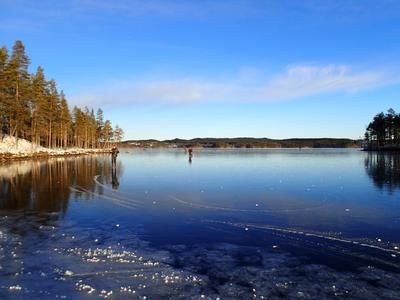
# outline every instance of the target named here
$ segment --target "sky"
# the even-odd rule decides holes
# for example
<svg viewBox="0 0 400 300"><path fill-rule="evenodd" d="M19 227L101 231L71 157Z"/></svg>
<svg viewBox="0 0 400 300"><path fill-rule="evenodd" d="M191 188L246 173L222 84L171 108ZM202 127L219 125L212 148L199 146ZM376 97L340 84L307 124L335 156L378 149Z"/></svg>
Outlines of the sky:
<svg viewBox="0 0 400 300"><path fill-rule="evenodd" d="M374 115L391 107L400 112L400 1L394 0L229 0L67 0L63 1L43 0L0 0L0 45L11 49L16 40L22 41L31 60L30 72L35 72L38 66L42 66L48 79L55 79L59 90L63 90L71 106L103 108L105 117L124 129L126 139L157 139L211 137L249 137L288 138L315 137L360 138Z"/></svg>

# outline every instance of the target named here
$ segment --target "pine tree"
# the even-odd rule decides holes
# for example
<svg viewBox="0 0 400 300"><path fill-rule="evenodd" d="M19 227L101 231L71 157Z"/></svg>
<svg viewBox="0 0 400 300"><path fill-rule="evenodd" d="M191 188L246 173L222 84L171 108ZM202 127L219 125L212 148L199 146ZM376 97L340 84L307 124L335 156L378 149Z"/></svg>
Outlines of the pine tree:
<svg viewBox="0 0 400 300"><path fill-rule="evenodd" d="M47 111L46 118L48 126L47 139L47 144L50 148L54 147L55 143L55 137L54 139L55 132L55 128L57 128L55 121L56 121L57 113L57 108L59 100L59 97L55 81L50 79L48 87L47 107Z"/></svg>
<svg viewBox="0 0 400 300"><path fill-rule="evenodd" d="M28 68L30 61L25 52L25 47L21 41L16 41L12 53L11 57L4 72L6 83L6 91L7 95L6 100L6 105L7 109L5 112L8 123L8 130L10 135L17 137L20 135L24 136L25 132L28 127L30 115L29 107L30 77L28 72Z"/></svg>
<svg viewBox="0 0 400 300"><path fill-rule="evenodd" d="M68 106L68 104L63 91L61 91L60 96L60 129L61 147L63 147L64 148L68 146L68 137L70 133L70 131L72 120L70 112Z"/></svg>
<svg viewBox="0 0 400 300"><path fill-rule="evenodd" d="M73 110L73 130L74 142L74 146L79 147L83 147L84 143L84 133L85 121L84 114L81 109L75 106Z"/></svg>
<svg viewBox="0 0 400 300"><path fill-rule="evenodd" d="M100 147L101 143L105 142L104 141L103 131L104 123L103 111L100 107L97 111L96 116L96 133L97 143L97 147Z"/></svg>
<svg viewBox="0 0 400 300"><path fill-rule="evenodd" d="M113 136L113 129L109 120L106 120L104 124L103 131L104 140L104 144L103 146L105 147L109 146Z"/></svg>
<svg viewBox="0 0 400 300"><path fill-rule="evenodd" d="M84 148L89 148L89 144L90 128L90 112L88 108L89 107L85 107L84 112L84 121L82 125L83 125L84 129L84 138L83 136L84 142Z"/></svg>
<svg viewBox="0 0 400 300"><path fill-rule="evenodd" d="M94 112L94 111L92 108L90 115L90 132L91 148L95 148L97 145L97 140L96 136L97 130L97 124Z"/></svg>
<svg viewBox="0 0 400 300"><path fill-rule="evenodd" d="M0 135L2 136L4 130L5 130L6 123L5 115L4 113L10 109L5 105L7 105L6 98L6 87L5 72L8 60L8 52L7 48L3 47L1 48L0 49L0 112L2 112L0 115Z"/></svg>
<svg viewBox="0 0 400 300"><path fill-rule="evenodd" d="M47 125L45 121L45 117L47 109L47 84L43 70L40 66L39 66L35 75L32 76L32 85L31 110L31 141L39 145L41 144L41 138L45 133Z"/></svg>
<svg viewBox="0 0 400 300"><path fill-rule="evenodd" d="M116 143L120 143L122 141L124 134L123 130L117 125L116 126L114 130L113 135L114 140Z"/></svg>

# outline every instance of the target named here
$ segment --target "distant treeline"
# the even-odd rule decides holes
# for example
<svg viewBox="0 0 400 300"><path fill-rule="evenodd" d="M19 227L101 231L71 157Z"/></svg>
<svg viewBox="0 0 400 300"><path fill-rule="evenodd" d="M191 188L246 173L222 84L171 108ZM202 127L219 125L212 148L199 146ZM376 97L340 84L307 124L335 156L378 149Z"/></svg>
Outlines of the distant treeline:
<svg viewBox="0 0 400 300"><path fill-rule="evenodd" d="M74 107L71 112L64 91L58 92L55 80L46 80L43 69L39 66L34 74L29 73L30 60L25 51L25 47L21 41L16 41L13 47L11 55L6 47L0 48L0 135L7 134L19 138L23 138L42 146L49 147L69 147L94 148L106 146L113 141L119 142L123 136L123 130L117 126L113 129L109 120L103 121L103 111L99 108L95 114L93 109Z"/></svg>
<svg viewBox="0 0 400 300"><path fill-rule="evenodd" d="M374 117L367 127L365 135L366 144L368 149L376 150L383 149L400 149L400 114L397 114L393 109L389 109L386 113L381 112Z"/></svg>
<svg viewBox="0 0 400 300"><path fill-rule="evenodd" d="M123 144L127 146L138 147L179 147L190 146L206 148L351 148L362 147L359 141L348 139L320 138L311 139L291 139L277 140L265 138L196 138L191 140L180 139L166 140L162 141L154 140L145 140L125 141Z"/></svg>

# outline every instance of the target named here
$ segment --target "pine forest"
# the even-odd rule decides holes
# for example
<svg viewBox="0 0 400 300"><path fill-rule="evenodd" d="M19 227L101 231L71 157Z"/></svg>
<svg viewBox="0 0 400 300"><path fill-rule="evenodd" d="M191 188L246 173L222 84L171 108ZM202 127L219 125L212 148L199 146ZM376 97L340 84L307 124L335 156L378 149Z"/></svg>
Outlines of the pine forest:
<svg viewBox="0 0 400 300"><path fill-rule="evenodd" d="M96 110L86 107L82 108L74 106L71 110L63 91L58 91L55 79L46 79L43 68L39 66L34 74L29 72L30 59L26 53L23 43L19 40L15 42L11 52L5 47L0 48L0 134L3 138L4 134L28 140L35 144L50 148L66 148L70 147L89 148L105 148L114 142L119 143L123 136L123 131L118 125L113 128L110 120L104 120L103 111L100 107Z"/></svg>

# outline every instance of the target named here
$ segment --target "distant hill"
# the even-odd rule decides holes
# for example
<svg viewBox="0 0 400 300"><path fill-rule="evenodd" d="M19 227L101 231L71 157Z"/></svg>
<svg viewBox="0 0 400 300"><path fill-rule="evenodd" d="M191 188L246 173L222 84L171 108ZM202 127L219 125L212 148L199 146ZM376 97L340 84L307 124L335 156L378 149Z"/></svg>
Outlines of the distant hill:
<svg viewBox="0 0 400 300"><path fill-rule="evenodd" d="M297 138L277 140L278 139L260 138L237 137L239 138L196 138L187 140L175 138L177 139L159 141L154 139L142 140L129 140L122 142L122 146L130 147L159 148L167 147L170 148L178 148L191 146L195 147L210 148L357 148L361 147L362 141L342 138Z"/></svg>

